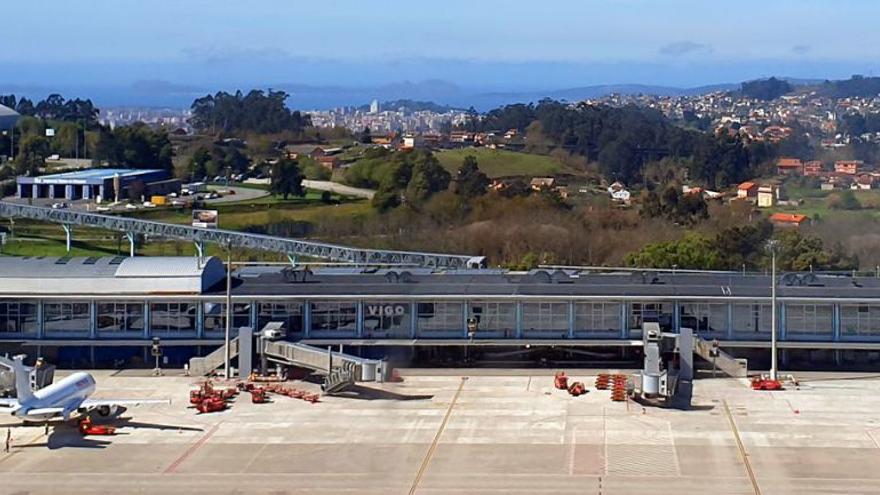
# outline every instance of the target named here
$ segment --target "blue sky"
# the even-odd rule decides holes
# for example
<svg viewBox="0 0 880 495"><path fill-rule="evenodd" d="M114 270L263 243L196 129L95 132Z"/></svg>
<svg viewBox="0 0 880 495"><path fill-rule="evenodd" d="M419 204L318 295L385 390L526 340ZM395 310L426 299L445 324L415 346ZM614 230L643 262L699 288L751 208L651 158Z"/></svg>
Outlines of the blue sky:
<svg viewBox="0 0 880 495"><path fill-rule="evenodd" d="M56 84L91 86L123 86L145 81L173 88L289 84L358 86L441 79L460 86L497 90L545 89L616 83L688 86L737 81L772 75L815 78L840 78L855 73L880 76L880 31L875 27L880 14L880 2L868 0L741 0L734 2L698 0L553 0L542 2L515 0L444 0L440 2L327 0L320 2L269 0L33 0L8 2L3 8L4 24L0 47L0 87L49 87Z"/></svg>

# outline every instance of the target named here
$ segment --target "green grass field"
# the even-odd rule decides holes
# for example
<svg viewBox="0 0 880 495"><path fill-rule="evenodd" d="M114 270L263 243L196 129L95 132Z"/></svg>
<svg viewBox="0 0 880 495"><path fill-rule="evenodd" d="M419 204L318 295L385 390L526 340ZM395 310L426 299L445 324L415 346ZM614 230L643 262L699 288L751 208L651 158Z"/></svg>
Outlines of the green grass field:
<svg viewBox="0 0 880 495"><path fill-rule="evenodd" d="M480 169L491 178L501 177L522 176L532 177L553 175L563 171L564 165L558 161L548 156L484 148L466 148L462 149L439 151L434 153L444 168L451 172L455 172L461 165L465 157L470 155L476 157Z"/></svg>

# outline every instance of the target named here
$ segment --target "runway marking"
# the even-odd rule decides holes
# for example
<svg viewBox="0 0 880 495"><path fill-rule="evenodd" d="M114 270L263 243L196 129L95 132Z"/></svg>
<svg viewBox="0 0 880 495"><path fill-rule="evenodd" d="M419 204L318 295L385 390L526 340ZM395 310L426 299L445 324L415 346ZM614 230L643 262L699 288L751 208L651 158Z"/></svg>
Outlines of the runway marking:
<svg viewBox="0 0 880 495"><path fill-rule="evenodd" d="M572 429L570 435L569 463L569 468L568 472L569 476L574 475L574 471L576 452L576 432L579 425L575 424Z"/></svg>
<svg viewBox="0 0 880 495"><path fill-rule="evenodd" d="M753 488L755 495L762 495L761 491L744 446L734 419L730 411L726 398L723 402L724 410L735 439L736 444Z"/></svg>
<svg viewBox="0 0 880 495"><path fill-rule="evenodd" d="M880 448L880 444L871 432L870 430L866 430L866 433L876 448Z"/></svg>
<svg viewBox="0 0 880 495"><path fill-rule="evenodd" d="M222 420L212 426L212 428L207 432L197 441L166 468L163 472L163 474L169 474L174 473L179 466L207 442L218 430Z"/></svg>
<svg viewBox="0 0 880 495"><path fill-rule="evenodd" d="M416 490L439 443L440 438L445 430L448 421L461 393L465 383L469 377L462 377L459 386L450 403L438 430L433 439L432 443L427 452L417 472L409 491L409 495L414 495Z"/></svg>

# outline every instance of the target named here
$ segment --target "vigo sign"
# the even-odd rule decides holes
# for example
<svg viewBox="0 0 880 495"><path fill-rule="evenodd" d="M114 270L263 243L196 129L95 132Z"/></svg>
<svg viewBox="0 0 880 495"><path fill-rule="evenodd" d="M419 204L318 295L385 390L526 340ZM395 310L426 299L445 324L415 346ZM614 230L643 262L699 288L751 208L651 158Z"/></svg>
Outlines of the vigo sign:
<svg viewBox="0 0 880 495"><path fill-rule="evenodd" d="M385 305L373 304L367 304L365 308L368 316L401 316L407 314L407 309L406 305L400 304L389 304Z"/></svg>

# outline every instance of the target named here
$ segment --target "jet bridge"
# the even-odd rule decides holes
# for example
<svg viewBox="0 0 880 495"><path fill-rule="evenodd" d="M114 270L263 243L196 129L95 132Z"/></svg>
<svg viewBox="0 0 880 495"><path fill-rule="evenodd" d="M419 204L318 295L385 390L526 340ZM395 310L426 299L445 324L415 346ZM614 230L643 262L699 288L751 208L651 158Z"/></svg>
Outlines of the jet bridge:
<svg viewBox="0 0 880 495"><path fill-rule="evenodd" d="M277 363L310 369L326 376L322 388L327 393L340 391L357 382L381 382L385 380L388 369L386 362L382 360L367 359L332 350L299 343L294 343L283 341L264 340L261 347L261 353L266 359Z"/></svg>

